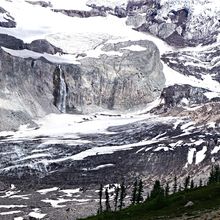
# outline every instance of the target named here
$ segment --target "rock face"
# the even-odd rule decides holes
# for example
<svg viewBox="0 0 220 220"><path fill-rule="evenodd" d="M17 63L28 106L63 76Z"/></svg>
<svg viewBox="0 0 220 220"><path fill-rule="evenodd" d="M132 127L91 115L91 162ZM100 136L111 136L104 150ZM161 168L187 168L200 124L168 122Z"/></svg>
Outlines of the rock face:
<svg viewBox="0 0 220 220"><path fill-rule="evenodd" d="M169 44L173 46L181 47L188 46L194 46L200 44L206 45L216 41L219 31L219 27L218 16L220 12L219 8L214 6L215 2L212 0L208 1L206 0L194 1L190 0L186 1L178 0L179 1L169 0L165 1L155 0L151 1L147 0L142 0L138 1L129 1L127 8L128 17L127 22L128 25L131 25L140 31L153 33L152 34L159 37L164 40ZM199 7L202 10L198 10Z"/></svg>
<svg viewBox="0 0 220 220"><path fill-rule="evenodd" d="M83 82L86 86L82 92L82 103L87 106L94 105L110 109L118 109L120 110L131 109L135 107L142 106L152 101L157 97L158 97L165 83L165 78L162 71L162 65L159 56L159 51L153 43L146 41L138 41L136 42L126 42L114 44L107 44L102 48L107 54L112 52L117 55L107 56L109 55L101 55L100 58L85 58L81 60L82 65L80 70ZM70 97L73 97L72 92L76 93L70 84L69 86ZM141 51L131 51L132 47L137 47Z"/></svg>
<svg viewBox="0 0 220 220"><path fill-rule="evenodd" d="M58 53L62 53L62 49L58 48L51 44L46 40L42 39L38 40L35 40L33 41L29 44L25 44L25 48L31 50L35 52L42 53L54 54Z"/></svg>
<svg viewBox="0 0 220 220"><path fill-rule="evenodd" d="M46 40L42 39L32 41L30 44L25 43L21 40L9 35L5 34L0 34L0 46L2 46L10 49L17 50L27 49L35 52L42 53L54 54L58 53L62 53L62 49L58 48L51 44Z"/></svg>
<svg viewBox="0 0 220 220"><path fill-rule="evenodd" d="M200 88L189 86L191 85L173 85L175 86L170 86L164 89L161 95L161 97L164 101L165 106L170 107L175 107L179 105L185 105L202 104L207 102L208 100L208 98L203 94L206 92L208 92L208 90Z"/></svg>
<svg viewBox="0 0 220 220"><path fill-rule="evenodd" d="M126 42L113 44L106 44L102 49L104 53L99 58L85 57L80 60L81 64L79 65L62 64L61 66L48 62L44 58L36 60L32 59L24 59L12 56L0 49L1 66L0 67L0 80L2 97L1 101L6 103L5 108L2 112L14 112L16 116L14 121L9 128L17 127L20 122L22 117L26 118L23 123L27 123L30 119L54 112L84 112L97 110L99 108L123 110L132 109L143 106L152 101L159 96L165 84L165 79L163 73L158 50L156 46L151 42L147 41L137 41L135 42L130 41ZM2 125L6 125L8 122L5 118L6 113L1 115Z"/></svg>

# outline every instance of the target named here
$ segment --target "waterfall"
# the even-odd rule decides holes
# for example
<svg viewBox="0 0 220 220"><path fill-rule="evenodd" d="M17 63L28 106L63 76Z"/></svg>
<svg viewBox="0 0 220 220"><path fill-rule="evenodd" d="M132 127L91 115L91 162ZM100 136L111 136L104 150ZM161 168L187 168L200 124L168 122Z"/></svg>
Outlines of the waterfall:
<svg viewBox="0 0 220 220"><path fill-rule="evenodd" d="M61 68L59 64L58 69L59 67L59 93L57 101L57 108L58 108L60 112L65 113L66 113L66 103L67 91L67 87L64 77L64 73Z"/></svg>

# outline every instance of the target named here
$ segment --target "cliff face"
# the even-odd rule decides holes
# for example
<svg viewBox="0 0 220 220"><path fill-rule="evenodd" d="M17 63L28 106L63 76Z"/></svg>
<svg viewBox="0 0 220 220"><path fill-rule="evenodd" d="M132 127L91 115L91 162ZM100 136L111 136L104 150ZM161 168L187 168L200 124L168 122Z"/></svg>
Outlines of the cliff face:
<svg viewBox="0 0 220 220"><path fill-rule="evenodd" d="M30 119L44 116L49 113L68 112L68 113L94 111L98 108L124 110L132 109L146 104L152 101L159 95L163 88L165 83L165 79L162 70L162 66L158 49L154 44L148 41L138 41L134 42L127 42L112 44L106 44L103 49L107 53L97 58L86 57L80 60L81 64L77 65L71 64L58 64L52 63L43 58L37 59L25 59L13 56L0 49L1 66L0 71L1 87L1 102L4 103L2 110L1 119L2 120L1 129L6 129L16 128L22 121L21 114L25 119L25 123ZM140 49L132 50L132 47ZM113 55L108 55L113 52Z"/></svg>

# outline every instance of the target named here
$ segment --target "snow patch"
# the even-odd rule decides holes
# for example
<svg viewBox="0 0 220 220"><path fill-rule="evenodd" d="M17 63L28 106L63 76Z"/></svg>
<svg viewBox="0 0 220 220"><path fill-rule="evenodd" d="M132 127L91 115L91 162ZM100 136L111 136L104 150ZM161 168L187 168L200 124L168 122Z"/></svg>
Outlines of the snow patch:
<svg viewBox="0 0 220 220"><path fill-rule="evenodd" d="M196 155L196 164L198 164L204 160L206 156L206 154L205 154L207 150L207 148L205 145L202 150L197 152Z"/></svg>
<svg viewBox="0 0 220 220"><path fill-rule="evenodd" d="M127 47L121 48L124 49L132 51L145 51L148 49L139 45L132 45Z"/></svg>
<svg viewBox="0 0 220 220"><path fill-rule="evenodd" d="M54 188L51 188L39 190L37 192L41 194L42 195L44 195L50 192L56 191L60 188L56 187L52 187Z"/></svg>

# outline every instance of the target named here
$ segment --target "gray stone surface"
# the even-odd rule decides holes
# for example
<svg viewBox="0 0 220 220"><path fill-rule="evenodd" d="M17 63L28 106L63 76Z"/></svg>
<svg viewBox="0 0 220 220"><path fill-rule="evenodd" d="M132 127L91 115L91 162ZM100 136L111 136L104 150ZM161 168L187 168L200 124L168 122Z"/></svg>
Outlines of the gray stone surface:
<svg viewBox="0 0 220 220"><path fill-rule="evenodd" d="M67 90L66 104L65 108L68 113L97 111L97 108L123 110L133 109L144 106L159 96L165 85L165 78L163 74L159 51L155 45L151 42L147 41L128 42L113 44L106 44L102 49L107 53L112 51L120 53L120 55L100 55L100 58L85 57L80 60L81 65L62 64L61 67L63 71ZM53 81L55 70L58 65L47 62L44 58L36 60L13 57L0 49L0 82L1 102L5 103L5 113L1 114L1 120L4 122L1 128L17 128L17 124L27 123L30 119L43 116L49 113L59 112L54 104L57 97L54 92L59 85ZM6 116L11 114L12 111L23 116L15 117L9 127L7 125L8 121ZM144 50L140 51L132 51L124 48L132 45L139 45Z"/></svg>

